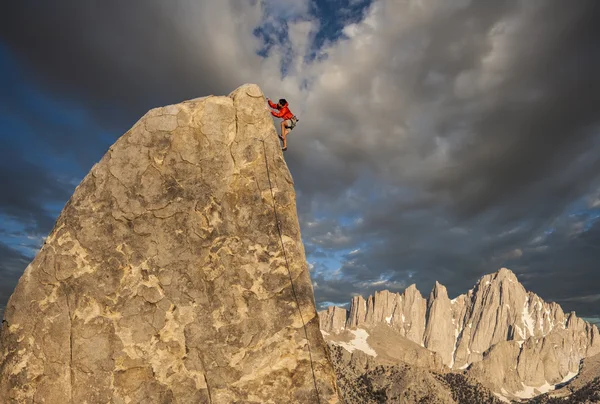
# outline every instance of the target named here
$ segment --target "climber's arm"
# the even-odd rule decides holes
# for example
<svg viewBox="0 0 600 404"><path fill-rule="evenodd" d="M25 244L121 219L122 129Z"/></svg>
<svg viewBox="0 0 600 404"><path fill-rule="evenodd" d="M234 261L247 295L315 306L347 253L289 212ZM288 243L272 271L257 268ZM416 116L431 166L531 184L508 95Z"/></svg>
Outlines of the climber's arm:
<svg viewBox="0 0 600 404"><path fill-rule="evenodd" d="M280 118L284 115L285 111L282 109L283 110L275 111L271 111L271 114L275 117Z"/></svg>

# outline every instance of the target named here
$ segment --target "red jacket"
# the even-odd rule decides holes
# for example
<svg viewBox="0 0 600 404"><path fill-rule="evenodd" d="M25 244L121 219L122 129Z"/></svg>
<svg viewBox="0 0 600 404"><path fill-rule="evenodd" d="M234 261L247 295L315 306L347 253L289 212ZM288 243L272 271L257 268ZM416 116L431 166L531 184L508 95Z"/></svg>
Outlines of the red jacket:
<svg viewBox="0 0 600 404"><path fill-rule="evenodd" d="M281 118L285 120L290 119L294 116L292 112L289 110L288 106L289 104L284 106L281 108L277 107L279 106L268 99L268 102L271 108L280 110L277 112L271 111L271 114L276 117Z"/></svg>

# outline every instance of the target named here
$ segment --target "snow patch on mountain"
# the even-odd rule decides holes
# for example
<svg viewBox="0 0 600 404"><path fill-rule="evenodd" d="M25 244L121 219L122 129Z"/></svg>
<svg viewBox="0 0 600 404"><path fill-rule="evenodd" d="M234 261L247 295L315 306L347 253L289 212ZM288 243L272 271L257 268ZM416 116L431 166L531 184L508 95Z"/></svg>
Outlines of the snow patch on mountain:
<svg viewBox="0 0 600 404"><path fill-rule="evenodd" d="M575 372L569 372L559 383L555 384L551 384L546 381L543 385L535 387L523 384L523 390L514 393L514 395L520 398L526 399L531 398L540 394L544 394L549 392L555 390L558 386L568 382L574 378L579 373Z"/></svg>
<svg viewBox="0 0 600 404"><path fill-rule="evenodd" d="M542 394L546 393L555 389L555 385L552 385L550 384L546 381L543 385L535 388L540 394Z"/></svg>
<svg viewBox="0 0 600 404"><path fill-rule="evenodd" d="M514 395L520 398L525 399L531 398L535 396L536 395L534 387L529 386L522 384L523 388L523 390L515 392Z"/></svg>
<svg viewBox="0 0 600 404"><path fill-rule="evenodd" d="M368 343L367 339L369 335L367 331L361 328L354 330L350 330L348 331L354 335L354 339L349 342L334 342L334 344L341 346L349 352L353 352L355 350L359 350L371 356L376 357L377 355L376 351L371 348Z"/></svg>
<svg viewBox="0 0 600 404"><path fill-rule="evenodd" d="M450 368L452 369L454 365L455 359L455 355L458 343L459 330L457 326L455 329L455 338L454 347L451 356L451 361L449 365ZM453 320L453 325L454 323L454 317Z"/></svg>
<svg viewBox="0 0 600 404"><path fill-rule="evenodd" d="M566 383L570 381L578 375L578 372L570 372L557 384L561 384Z"/></svg>
<svg viewBox="0 0 600 404"><path fill-rule="evenodd" d="M529 335L532 336L534 335L534 320L533 320L529 311L528 308L529 297L528 297L525 302L523 308L522 314L522 318L523 324L525 324L529 332Z"/></svg>

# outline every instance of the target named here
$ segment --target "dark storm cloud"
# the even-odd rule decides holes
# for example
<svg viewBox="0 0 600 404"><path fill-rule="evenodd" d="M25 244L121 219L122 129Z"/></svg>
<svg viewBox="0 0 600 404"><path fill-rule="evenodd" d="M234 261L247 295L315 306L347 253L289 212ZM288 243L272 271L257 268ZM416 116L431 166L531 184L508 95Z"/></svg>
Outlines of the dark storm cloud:
<svg viewBox="0 0 600 404"><path fill-rule="evenodd" d="M438 204L450 199L456 213L466 217L499 207L498 218L514 220L535 210L541 218L556 214L569 202L587 191L599 168L598 152L583 161L577 161L584 151L596 148L599 94L591 84L598 81L599 61L598 50L599 26L594 23L600 16L597 5L591 1L580 2L577 7L560 1L538 3L538 8L529 11L526 2L500 1L496 2L472 2L466 6L445 14L441 12L406 32L387 32L384 22L371 52L374 70L350 71L346 86L339 92L323 93L315 108L323 111L328 130L315 139L327 146L327 150L304 155L302 161L291 160L291 165L301 167L295 177L303 190L338 197L353 184L365 169L374 170L385 185L408 180L431 191ZM445 164L427 170L423 167L438 150L440 140L448 143ZM394 140L393 125L411 126L410 121L425 121L410 129L407 141ZM425 117L409 111L427 110L434 101L441 105ZM380 91L369 98L378 78L382 81ZM410 61L400 65L395 59L405 57ZM540 198L545 198L544 206L537 206ZM432 77L440 76L438 84Z"/></svg>
<svg viewBox="0 0 600 404"><path fill-rule="evenodd" d="M292 154L289 158L290 167L298 167L294 176L300 188L312 198L321 195L338 198L368 172L385 186L408 180L405 172L407 166L419 166L436 148L436 136L449 136L445 131L458 125L456 114L463 113L465 101L452 98L454 77L478 64L483 53L489 50L487 34L497 22L514 10L516 2L456 2L448 7L438 2L423 2L423 8L441 9L424 18L418 12L413 17L408 11L413 5L381 1L373 4L383 10L373 18L377 28L356 34L356 42L361 42L363 36L373 35L369 48L352 49L352 45L346 45L336 58L334 50L328 57L332 65L342 69L340 73L345 84L335 89L327 89L327 79L316 79L308 108L309 114L306 131L314 134L311 139L323 146L302 155ZM425 114L425 104L450 97L443 105L449 112L428 116L433 133L424 132L420 127L410 129L413 111L418 111L422 106ZM394 132L394 125L410 132L408 142L400 139ZM439 75L445 79L443 86L431 87L431 75ZM420 172L415 180L439 187L430 175L425 179ZM332 82L339 79L337 73L331 76ZM412 19L421 19L420 23L412 23ZM393 21L395 16L406 18ZM408 29L397 28L406 25Z"/></svg>
<svg viewBox="0 0 600 404"><path fill-rule="evenodd" d="M591 183L597 179L600 166L600 158L597 152L600 123L597 106L600 102L600 94L592 83L599 83L600 55L599 49L600 27L597 22L600 17L600 8L596 2L584 1L576 7L561 1L550 1L523 21L514 35L518 40L511 44L513 54L510 59L510 71L500 86L490 94L484 94L481 98L494 98L475 118L471 129L474 135L467 146L456 151L453 160L459 163L436 184L449 190L460 213L466 215L477 214L493 206L504 205L501 217L514 220L527 215L537 215L543 218L559 213L568 203L587 192ZM545 204L538 203L542 197ZM588 156L585 152L594 149Z"/></svg>
<svg viewBox="0 0 600 404"><path fill-rule="evenodd" d="M599 269L600 255L600 222L596 222L589 230L571 236L560 234L548 241L549 249L542 252L533 252L524 254L522 265L526 266L524 285L546 299L555 301L561 305L565 311L576 311L579 317L598 317L598 307L600 307L600 273Z"/></svg>
<svg viewBox="0 0 600 404"><path fill-rule="evenodd" d="M51 97L36 90L21 65L2 43L0 43L0 86L3 90L0 94L0 134L4 150L0 152L26 156L30 160L47 165L54 160L59 159L70 167L71 177L80 177L87 168L100 157L114 139L100 132L95 123L90 121L87 111L76 105L76 101L63 102L59 96ZM14 147L21 147L19 153L15 153ZM19 172L18 166L14 165L14 169Z"/></svg>
<svg viewBox="0 0 600 404"><path fill-rule="evenodd" d="M206 36L204 41L192 41L176 18L177 5L168 9L158 1L89 1L80 3L54 2L50 3L27 0L6 3L0 16L0 38L26 65L28 71L50 92L74 99L87 105L98 118L98 122L111 128L122 128L152 107L196 97L200 94L227 93L233 89L220 72L228 69L203 58L203 54L209 57L218 45L209 31L200 32ZM209 28L199 20L197 29ZM205 13L211 13L211 7L206 7Z"/></svg>
<svg viewBox="0 0 600 404"><path fill-rule="evenodd" d="M392 220L389 227L379 226L379 232L373 236L374 241L359 252L346 257L334 279L321 279L319 285L327 294L323 301L339 301L339 295L328 289L341 279L349 285L348 290L365 296L390 285L407 285L415 283L423 295L427 297L436 280L445 285L451 298L468 291L483 274L490 273L502 267L511 268L527 290L533 291L547 301L554 301L560 304L565 311L576 311L579 316L593 317L598 315L600 276L598 270L600 259L600 221L581 221L570 216L560 219L566 222L550 232L535 233L525 224L490 234L481 229L482 224L473 223L462 228L438 222L434 216L429 219L424 217L414 218L415 222L403 221L405 227L401 232L393 225L402 222ZM362 241L360 226L349 232L349 237ZM383 278L388 280L385 286L379 285L378 281Z"/></svg>
<svg viewBox="0 0 600 404"><path fill-rule="evenodd" d="M25 268L32 259L13 249L2 243L0 243L0 319L2 318L5 305L13 291L17 283L20 276Z"/></svg>
<svg viewBox="0 0 600 404"><path fill-rule="evenodd" d="M386 282L383 288L384 282L362 283L357 283L342 277L336 278L328 278L318 273L312 275L313 282L313 286L315 293L315 300L320 310L332 304L338 306L348 306L353 295L361 295L365 297L373 294L377 291L384 289L397 293L401 293L410 283L400 282Z"/></svg>
<svg viewBox="0 0 600 404"><path fill-rule="evenodd" d="M52 203L63 205L68 199L74 189L73 185L60 181L49 171L22 158L24 153L6 144L0 150L0 212L20 222L28 232L46 234L50 232L56 220L56 212L48 210L47 205Z"/></svg>
<svg viewBox="0 0 600 404"><path fill-rule="evenodd" d="M354 283L343 279L328 280L318 274L311 276L313 281L313 286L315 293L315 300L318 306L326 302L330 302L336 305L341 306L348 303L354 293L360 294L365 292L365 290L359 290Z"/></svg>

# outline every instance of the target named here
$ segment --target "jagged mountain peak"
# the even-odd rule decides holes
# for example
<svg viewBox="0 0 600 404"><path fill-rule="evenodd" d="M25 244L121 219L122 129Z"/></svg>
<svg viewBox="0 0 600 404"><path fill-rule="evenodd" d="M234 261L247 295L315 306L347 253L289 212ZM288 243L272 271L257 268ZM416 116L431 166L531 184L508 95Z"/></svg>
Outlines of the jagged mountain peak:
<svg viewBox="0 0 600 404"><path fill-rule="evenodd" d="M430 294L430 299L432 298L436 298L442 296L443 296L448 299L448 295L447 290L445 286L436 281L432 290Z"/></svg>
<svg viewBox="0 0 600 404"><path fill-rule="evenodd" d="M497 271L483 276L476 282L474 290L478 288L478 287L490 285L499 285L503 283L514 284L514 287L519 288L525 289L518 279L516 275L510 269L502 268Z"/></svg>
<svg viewBox="0 0 600 404"><path fill-rule="evenodd" d="M445 365L453 369L465 369L479 362L472 372L492 384L491 373L500 380L511 380L504 386L508 392L517 392L522 385L535 386L557 383L569 375L577 372L579 362L582 358L600 352L600 338L597 328L571 313L565 316L560 306L554 302L547 303L532 291L527 291L510 269L502 268L495 272L482 276L468 292L450 300L445 286L436 281L428 298L424 298L413 283L403 293L379 292L365 299L356 297L351 302L348 319L343 327L352 329L385 323L400 335L440 355ZM328 320L321 319L321 328L327 332L335 332L341 329L330 326L341 321L332 319L333 311L319 314ZM493 372L505 372L503 377Z"/></svg>
<svg viewBox="0 0 600 404"><path fill-rule="evenodd" d="M491 275L495 277L496 278L508 278L512 279L516 281L517 279L516 274L515 276L514 272L507 268L503 267Z"/></svg>
<svg viewBox="0 0 600 404"><path fill-rule="evenodd" d="M413 283L406 288L403 294L405 295L408 294L416 294L421 295L420 291L417 289L416 284Z"/></svg>

